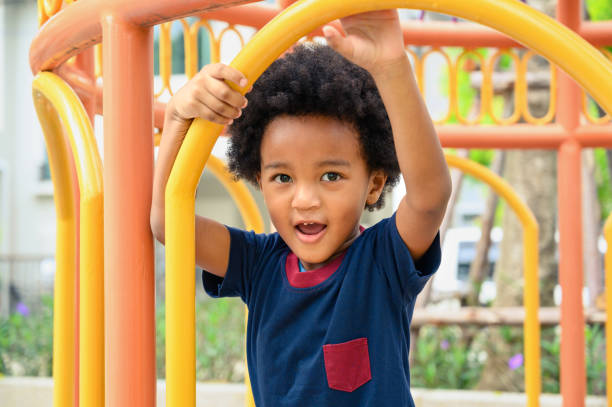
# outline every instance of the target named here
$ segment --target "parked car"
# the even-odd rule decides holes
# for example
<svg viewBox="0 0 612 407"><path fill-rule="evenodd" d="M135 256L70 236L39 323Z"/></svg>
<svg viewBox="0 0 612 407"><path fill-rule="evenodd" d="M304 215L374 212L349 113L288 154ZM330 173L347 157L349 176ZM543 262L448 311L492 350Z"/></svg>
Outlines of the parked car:
<svg viewBox="0 0 612 407"><path fill-rule="evenodd" d="M480 227L464 227L450 228L446 233L442 249L442 258L440 267L433 280L432 297L434 301L449 298L456 298L468 292L469 283L469 270L476 253L476 246L481 234ZM488 304L496 298L496 287L493 277L494 269L500 253L500 245L503 235L503 230L496 226L491 232L491 243L488 254L488 268L485 280L482 286L478 301L482 304ZM561 302L561 287L557 284L553 292L555 305L559 306ZM599 252L602 257L606 250L606 243L601 235L598 241ZM586 307L589 302L589 293L587 287L583 287L583 303ZM555 239L558 241L558 234Z"/></svg>

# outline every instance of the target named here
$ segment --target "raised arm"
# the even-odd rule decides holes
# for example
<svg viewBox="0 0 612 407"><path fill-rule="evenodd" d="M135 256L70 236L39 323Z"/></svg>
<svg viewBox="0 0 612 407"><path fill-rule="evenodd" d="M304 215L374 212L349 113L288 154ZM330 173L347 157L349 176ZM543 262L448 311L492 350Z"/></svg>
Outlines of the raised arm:
<svg viewBox="0 0 612 407"><path fill-rule="evenodd" d="M241 73L230 67L222 64L213 64L205 67L172 97L166 108L164 126L155 169L150 219L151 229L154 235L161 243L165 243L165 189L171 170L190 124L196 116L221 124L229 124L241 114L241 110L246 104L246 99L240 93L233 90L225 83L226 79L242 86L246 85L246 79ZM196 242L196 265L224 278L228 264L230 241L229 233L224 225L207 218L196 216L195 234Z"/></svg>
<svg viewBox="0 0 612 407"><path fill-rule="evenodd" d="M374 78L384 103L391 123L395 146L407 193L402 200L397 211L396 220L399 232L414 258L418 259L432 243L442 221L451 190L450 176L435 129L418 89L410 63L404 49L402 34L396 10L386 10L351 16L341 20L346 35L341 34L331 26L326 26L324 30L328 43L346 58L368 70Z"/></svg>

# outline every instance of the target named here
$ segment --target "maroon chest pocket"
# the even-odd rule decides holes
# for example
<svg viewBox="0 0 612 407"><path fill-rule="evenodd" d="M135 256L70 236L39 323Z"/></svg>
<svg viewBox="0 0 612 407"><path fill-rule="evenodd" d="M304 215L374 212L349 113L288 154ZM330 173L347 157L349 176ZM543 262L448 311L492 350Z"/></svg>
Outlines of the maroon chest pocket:
<svg viewBox="0 0 612 407"><path fill-rule="evenodd" d="M364 337L337 344L327 344L323 346L324 360L328 386L332 389L348 392L352 392L364 384L371 380L371 372L367 338Z"/></svg>

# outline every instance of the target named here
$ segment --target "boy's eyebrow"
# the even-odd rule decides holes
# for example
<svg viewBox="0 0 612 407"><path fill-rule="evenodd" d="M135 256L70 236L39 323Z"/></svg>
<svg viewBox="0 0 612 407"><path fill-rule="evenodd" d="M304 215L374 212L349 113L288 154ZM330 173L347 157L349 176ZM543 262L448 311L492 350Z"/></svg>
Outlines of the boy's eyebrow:
<svg viewBox="0 0 612 407"><path fill-rule="evenodd" d="M324 160L317 163L317 167L334 166L339 166L350 167L351 165L349 161L340 159L331 159L327 160ZM285 168L289 168L290 166L288 163L280 161L274 161L264 166L264 170L271 169Z"/></svg>
<svg viewBox="0 0 612 407"><path fill-rule="evenodd" d="M264 166L264 170L269 169L286 168L290 166L285 162L278 161L274 161Z"/></svg>
<svg viewBox="0 0 612 407"><path fill-rule="evenodd" d="M342 166L349 167L351 166L350 162L345 160L339 159L329 159L331 160L326 160L318 162L317 164L319 167L330 166Z"/></svg>

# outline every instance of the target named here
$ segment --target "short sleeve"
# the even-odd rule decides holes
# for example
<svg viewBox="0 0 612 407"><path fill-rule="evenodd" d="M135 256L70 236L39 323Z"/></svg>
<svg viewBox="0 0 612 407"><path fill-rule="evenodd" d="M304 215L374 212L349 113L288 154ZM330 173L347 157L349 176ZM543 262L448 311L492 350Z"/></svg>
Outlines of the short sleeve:
<svg viewBox="0 0 612 407"><path fill-rule="evenodd" d="M230 250L228 267L224 278L215 275L203 270L202 277L204 289L210 296L215 298L224 297L234 297L239 296L247 305L250 296L254 278L257 278L258 272L266 252L272 249L278 239L275 235L257 234L226 226L230 234Z"/></svg>
<svg viewBox="0 0 612 407"><path fill-rule="evenodd" d="M441 258L440 237L438 233L425 253L415 262L397 230L395 215L382 221L375 226L374 249L377 265L388 281L394 294L405 303L413 301L423 288L429 279L439 267Z"/></svg>

